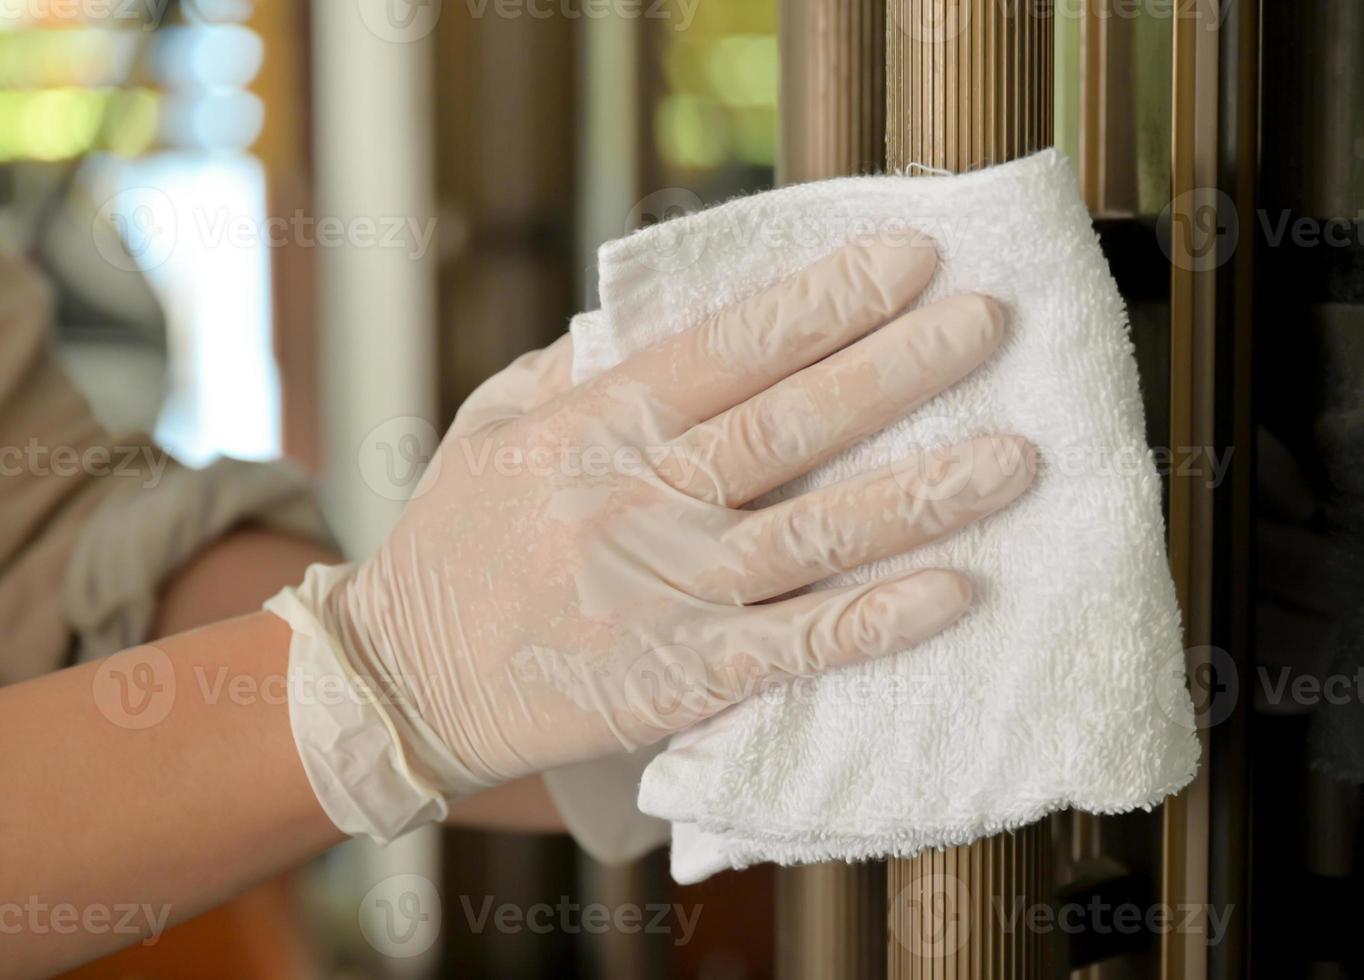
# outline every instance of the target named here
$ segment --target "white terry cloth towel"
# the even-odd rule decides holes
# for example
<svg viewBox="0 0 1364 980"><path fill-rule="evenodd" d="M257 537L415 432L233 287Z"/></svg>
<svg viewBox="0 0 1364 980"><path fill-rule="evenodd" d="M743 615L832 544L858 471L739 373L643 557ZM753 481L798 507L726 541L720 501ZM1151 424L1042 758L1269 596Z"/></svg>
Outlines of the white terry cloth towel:
<svg viewBox="0 0 1364 980"><path fill-rule="evenodd" d="M933 546L829 579L815 588L878 579L919 567L949 567L970 575L977 595L975 608L949 630L904 654L758 694L674 740L643 772L639 809L673 822L672 874L682 883L761 861L796 863L912 855L1017 828L1064 807L1106 813L1153 806L1191 781L1200 753L1185 683L1179 613L1165 554L1159 478L1144 438L1143 410L1125 311L1065 157L1050 149L1022 160L961 176L856 177L799 185L743 198L606 243L598 252L602 310L574 319L575 376L580 381L782 278L846 243L922 230L936 240L942 262L921 303L965 291L988 292L1010 308L1010 326L1000 351L986 366L907 417L756 503L756 507L813 490L922 449L990 433L1021 433L1040 449L1036 485L1008 509Z"/></svg>

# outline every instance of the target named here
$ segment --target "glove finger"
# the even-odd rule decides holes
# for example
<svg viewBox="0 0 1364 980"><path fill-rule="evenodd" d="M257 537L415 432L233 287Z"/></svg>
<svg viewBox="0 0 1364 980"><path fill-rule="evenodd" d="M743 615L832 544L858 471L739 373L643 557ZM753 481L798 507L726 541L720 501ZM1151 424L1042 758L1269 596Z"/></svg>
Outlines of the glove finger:
<svg viewBox="0 0 1364 980"><path fill-rule="evenodd" d="M917 234L900 242L841 248L794 275L638 354L581 387L569 397L576 408L593 413L609 412L620 430L646 438L669 439L735 405L874 329L904 309L924 288L936 267L936 253L929 238Z"/></svg>
<svg viewBox="0 0 1364 980"><path fill-rule="evenodd" d="M932 568L887 581L816 592L744 609L725 624L722 632L703 648L707 666L707 690L733 703L761 690L766 682L783 677L804 677L907 650L949 626L969 609L973 590L964 575Z"/></svg>
<svg viewBox="0 0 1364 980"><path fill-rule="evenodd" d="M694 428L675 440L659 468L660 476L676 488L705 502L737 507L806 472L844 448L881 429L975 370L996 350L1004 334L1004 308L995 300L976 294L962 294L907 313L881 329Z"/></svg>
<svg viewBox="0 0 1364 980"><path fill-rule="evenodd" d="M936 451L920 453L883 468L748 514L728 533L722 545L733 558L725 575L709 575L704 595L710 600L745 605L776 597L841 572L931 543L1007 506L1030 486L1036 472L1035 449L1020 436L984 437Z"/></svg>

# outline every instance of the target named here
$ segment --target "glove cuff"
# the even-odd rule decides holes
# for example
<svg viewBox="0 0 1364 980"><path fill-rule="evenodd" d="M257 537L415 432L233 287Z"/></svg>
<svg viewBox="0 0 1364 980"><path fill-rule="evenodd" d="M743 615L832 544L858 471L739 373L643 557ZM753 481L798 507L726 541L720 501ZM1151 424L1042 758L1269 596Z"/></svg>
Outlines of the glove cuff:
<svg viewBox="0 0 1364 980"><path fill-rule="evenodd" d="M322 808L337 827L349 835L366 835L383 844L423 824L446 819L447 800L474 793L483 786L469 774L450 771L454 763L432 747L432 738L420 722L389 704L389 684L368 667L368 659L349 650L327 618L325 598L355 575L355 564L310 566L300 586L285 588L262 607L285 621L292 629L288 670L288 691L291 728L304 771Z"/></svg>

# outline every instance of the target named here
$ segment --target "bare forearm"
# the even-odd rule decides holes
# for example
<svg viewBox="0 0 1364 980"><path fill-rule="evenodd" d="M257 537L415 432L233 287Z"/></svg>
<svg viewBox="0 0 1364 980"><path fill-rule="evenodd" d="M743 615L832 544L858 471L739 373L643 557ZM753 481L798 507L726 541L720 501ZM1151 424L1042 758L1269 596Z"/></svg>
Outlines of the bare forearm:
<svg viewBox="0 0 1364 980"><path fill-rule="evenodd" d="M343 560L339 555L314 543L260 528L242 528L228 535L203 552L170 579L160 596L152 636L163 636L254 610L278 590L301 580L307 567L314 562L333 563ZM531 776L452 803L447 821L450 825L489 830L536 832L564 832L564 824L540 776Z"/></svg>
<svg viewBox="0 0 1364 980"><path fill-rule="evenodd" d="M161 593L152 635L176 634L102 662L74 668L0 691L0 850L0 976L42 974L116 950L226 900L263 878L294 867L341 838L314 801L293 745L284 690L290 633L278 618L259 612L215 622L256 608L280 587L298 581L309 563L340 560L318 545L264 530L243 529L226 536L174 575ZM450 823L489 829L558 831L563 825L538 775L451 805ZM60 921L69 908L94 924L68 928Z"/></svg>
<svg viewBox="0 0 1364 980"><path fill-rule="evenodd" d="M0 758L0 781L7 789L0 807L0 835L6 854L0 866L0 923L0 974L45 974L139 940L130 926L146 934L217 904L256 882L304 861L341 838L317 803L293 748L283 684L290 636L287 626L270 614L256 613L118 654L105 662L81 666L0 691L5 751ZM73 930L58 919L75 915L80 924Z"/></svg>

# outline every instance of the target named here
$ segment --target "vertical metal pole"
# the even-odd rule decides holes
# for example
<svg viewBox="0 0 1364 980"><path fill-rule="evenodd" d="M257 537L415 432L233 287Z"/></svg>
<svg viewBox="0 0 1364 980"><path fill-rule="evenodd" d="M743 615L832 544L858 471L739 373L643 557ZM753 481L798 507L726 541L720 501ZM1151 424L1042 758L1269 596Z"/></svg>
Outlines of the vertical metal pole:
<svg viewBox="0 0 1364 980"><path fill-rule="evenodd" d="M879 980L886 975L886 874L883 862L857 864L834 863L779 869L777 900L777 975L783 980L826 980L832 978L855 980Z"/></svg>
<svg viewBox="0 0 1364 980"><path fill-rule="evenodd" d="M884 0L784 0L780 8L781 77L779 182L784 184L884 170L885 159L885 45L886 29Z"/></svg>
<svg viewBox="0 0 1364 980"><path fill-rule="evenodd" d="M914 163L960 172L1016 158L1051 145L1053 134L1053 0L887 0L886 71L887 94L886 151L888 165L896 169Z"/></svg>
<svg viewBox="0 0 1364 980"><path fill-rule="evenodd" d="M782 11L781 181L787 183L917 163L958 172L1028 154L1053 142L1051 0L883 0L784 0ZM782 871L779 895L780 972L785 980L807 977L1042 977L1050 967L1042 936L1022 929L1011 913L1046 899L1051 883L1051 841L1047 822L1007 835L889 865L827 865Z"/></svg>
<svg viewBox="0 0 1364 980"><path fill-rule="evenodd" d="M1051 146L1053 135L1053 22L1051 0L887 0L887 163L895 169L916 163L957 173L1001 162ZM958 848L890 862L888 881L889 921L888 976L900 980L929 977L1015 978L1022 980L1051 975L1047 936L1025 927L1030 909L1049 900L1052 850L1049 820L1026 828Z"/></svg>
<svg viewBox="0 0 1364 980"><path fill-rule="evenodd" d="M779 181L784 184L882 170L885 162L885 0L782 0L780 29L781 65ZM784 980L823 980L830 977L877 980L885 975L886 927L886 876L883 862L832 864L779 869L777 884L778 975Z"/></svg>
<svg viewBox="0 0 1364 980"><path fill-rule="evenodd" d="M1216 0L1198 0L1179 9L1173 21L1170 240L1170 446L1175 453L1186 447L1215 445L1217 267L1226 242L1222 239L1218 192L1218 5ZM1161 935L1161 977L1198 980L1209 975L1206 914L1209 892L1210 776L1218 761L1209 756L1210 734L1206 723L1200 728L1203 761L1193 783L1163 805L1162 899L1169 907L1199 909L1190 927ZM1213 597L1214 489L1209 482L1173 472L1169 482L1168 546L1171 569L1183 614L1188 666L1195 706L1210 707L1209 680L1217 671L1210 659ZM1189 235L1191 229L1204 228L1209 216L1216 216L1215 235Z"/></svg>

